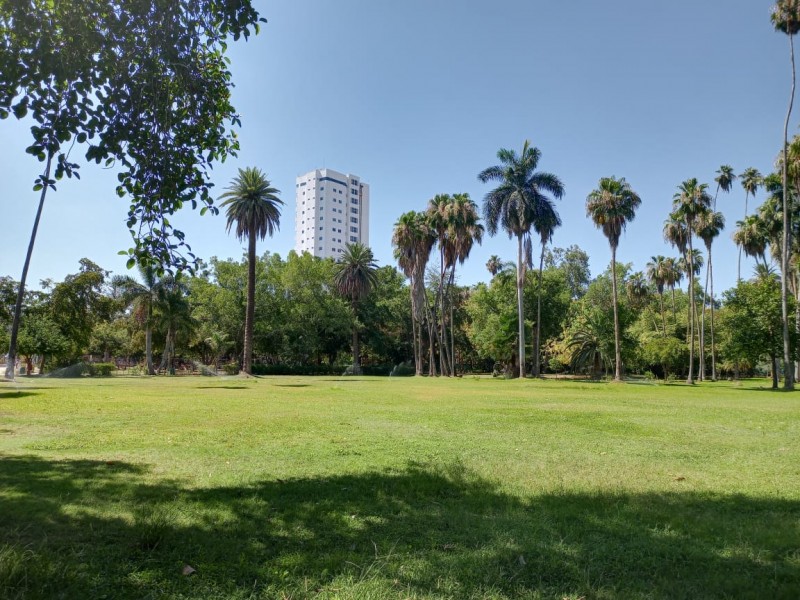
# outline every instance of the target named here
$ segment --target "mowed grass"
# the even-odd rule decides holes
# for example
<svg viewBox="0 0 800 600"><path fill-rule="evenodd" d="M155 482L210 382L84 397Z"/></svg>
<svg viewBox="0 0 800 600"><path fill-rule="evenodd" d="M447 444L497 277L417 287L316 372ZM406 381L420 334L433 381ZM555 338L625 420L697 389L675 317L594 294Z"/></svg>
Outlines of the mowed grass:
<svg viewBox="0 0 800 600"><path fill-rule="evenodd" d="M800 598L800 395L765 391L766 382L704 384L700 386L492 380L465 377L457 380L370 378L116 378L104 380L39 380L0 384L0 598L556 598Z"/></svg>

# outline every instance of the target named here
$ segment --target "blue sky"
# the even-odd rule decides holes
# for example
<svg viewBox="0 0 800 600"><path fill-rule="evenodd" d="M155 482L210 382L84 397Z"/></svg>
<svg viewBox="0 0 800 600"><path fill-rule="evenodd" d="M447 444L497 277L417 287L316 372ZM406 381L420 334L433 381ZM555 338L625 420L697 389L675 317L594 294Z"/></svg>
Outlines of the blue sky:
<svg viewBox="0 0 800 600"><path fill-rule="evenodd" d="M371 187L371 245L380 264L392 264L391 227L401 212L423 209L436 193L468 192L480 205L488 187L476 181L477 172L495 163L499 147L520 148L526 138L543 151L539 168L559 175L567 191L557 206L564 222L553 238L556 246L577 244L590 254L593 275L605 269L611 256L605 239L585 216L585 198L602 176L625 176L644 201L620 246L618 259L642 270L652 254L674 255L660 234L678 183L693 176L713 186L714 171L722 164L731 164L738 173L751 166L768 173L781 146L790 82L788 40L769 25L770 2L755 0L675 0L658 3L627 0L557 2L541 0L507 0L503 2L409 0L392 4L371 0L280 0L254 3L269 22L258 37L229 46L235 83L234 102L242 117L241 153L212 171L218 196L240 167L257 166L266 172L286 202L280 233L257 247L286 255L294 243L294 177L315 168L327 167L360 175ZM84 256L115 272L124 272L124 258L116 254L130 245L124 222L128 203L115 196L115 172L83 164L80 181L64 181L47 200L29 275L29 284L75 272ZM25 154L30 122L0 121L0 210L4 243L0 259L0 274L19 278L38 197L31 189L41 165ZM241 258L244 246L225 231L224 216L200 216L187 209L172 221L185 231L196 255ZM744 192L737 181L732 192L717 201L729 224L715 246L716 290L735 284L737 251L729 236L744 211ZM512 261L516 246L501 233L474 249L460 276L462 284L488 279L485 262L492 253ZM750 275L754 261L748 260L742 274ZM789 135L798 129L793 117Z"/></svg>

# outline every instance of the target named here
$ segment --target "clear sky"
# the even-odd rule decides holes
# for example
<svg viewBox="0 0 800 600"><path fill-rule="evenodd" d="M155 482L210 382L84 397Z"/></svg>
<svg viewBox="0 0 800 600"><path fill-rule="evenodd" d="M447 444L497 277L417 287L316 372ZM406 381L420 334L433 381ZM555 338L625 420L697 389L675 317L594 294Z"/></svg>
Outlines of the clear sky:
<svg viewBox="0 0 800 600"><path fill-rule="evenodd" d="M265 171L286 202L279 235L258 244L258 251L272 250L285 256L294 244L294 177L315 168L326 167L357 174L371 185L371 245L380 264L394 264L390 242L393 223L403 211L424 209L428 199L438 193L468 192L480 205L488 187L476 181L479 170L497 163L496 151L503 146L520 150L525 138L543 151L539 168L559 175L567 193L557 205L564 224L554 235L555 246L579 245L590 254L593 276L606 268L610 255L605 238L585 216L585 198L602 176L625 176L644 201L620 246L618 259L642 270L652 254L676 255L662 240L661 230L678 183L692 176L709 183L713 194L715 169L727 162L739 173L750 165L768 173L780 148L790 83L788 39L772 30L767 0L674 0L656 3L639 0L508 0L497 2L470 0L410 0L394 3L372 0L278 0L254 3L269 22L258 37L229 45L235 84L234 103L242 116L241 153L212 172L218 196L240 167L257 166ZM116 254L130 245L124 221L128 202L115 196L115 172L84 163L80 181L63 181L47 200L28 279L34 287L41 278L63 279L84 256L115 272L124 272L124 258ZM42 166L26 154L30 122L0 121L0 229L3 238L0 273L19 279L38 198L31 188ZM245 246L225 231L224 216L202 216L187 209L172 221L185 231L196 255L241 258ZM715 246L716 290L735 284L737 252L730 234L744 212L744 192L737 181L733 190L717 201L729 224ZM463 284L489 279L484 263L492 253L513 261L515 245L502 233L474 249L459 278ZM751 275L753 260L747 260L742 274ZM798 129L793 117L789 135Z"/></svg>

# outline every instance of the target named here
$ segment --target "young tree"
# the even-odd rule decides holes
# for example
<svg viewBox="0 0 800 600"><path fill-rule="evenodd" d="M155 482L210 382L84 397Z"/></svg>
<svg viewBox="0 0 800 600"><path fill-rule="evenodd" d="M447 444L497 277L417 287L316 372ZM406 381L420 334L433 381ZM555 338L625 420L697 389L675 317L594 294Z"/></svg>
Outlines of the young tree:
<svg viewBox="0 0 800 600"><path fill-rule="evenodd" d="M629 222L635 218L635 212L641 204L641 198L632 189L624 178L607 177L600 180L598 188L592 191L587 198L586 205L586 211L587 215L608 239L611 251L612 281L612 290L614 317L615 362L615 381L622 381L622 362L620 346L620 328L618 312L618 304L616 262L616 253L621 236Z"/></svg>
<svg viewBox="0 0 800 600"><path fill-rule="evenodd" d="M127 275L114 276L112 284L121 291L123 301L128 305L132 306L134 311L145 326L145 352L147 373L155 376L152 351L153 309L158 296L162 281L158 276L154 267L150 265L139 265L139 271L142 283Z"/></svg>
<svg viewBox="0 0 800 600"><path fill-rule="evenodd" d="M489 234L493 236L501 226L512 237L517 237L517 295L519 376L525 377L525 334L523 292L526 266L531 263L531 247L530 232L535 222L554 221L555 207L548 194L558 200L564 195L564 186L555 174L536 171L541 155L541 151L526 140L520 155L510 149L500 149L496 155L502 164L487 168L478 175L478 179L484 183L492 181L500 183L498 187L487 193L484 199L483 212Z"/></svg>
<svg viewBox="0 0 800 600"><path fill-rule="evenodd" d="M666 257L660 255L656 256L652 256L650 261L646 266L646 274L647 278L656 288L659 295L661 316L662 318L663 336L667 337L663 296L668 277L666 266Z"/></svg>
<svg viewBox="0 0 800 600"><path fill-rule="evenodd" d="M236 236L241 240L248 238L248 280L243 359L243 371L248 375L252 374L252 359L255 294L256 238L264 239L267 235L271 236L279 229L282 201L278 198L279 190L273 187L262 171L256 168L239 169L238 175L220 198L223 202L219 205L226 208L228 232L236 223Z"/></svg>
<svg viewBox="0 0 800 600"><path fill-rule="evenodd" d="M336 269L334 273L334 283L340 294L350 301L353 315L352 348L353 356L352 375L361 374L359 338L359 327L358 308L360 303L377 283L376 270L377 266L371 249L358 242L346 244L343 252L336 264Z"/></svg>

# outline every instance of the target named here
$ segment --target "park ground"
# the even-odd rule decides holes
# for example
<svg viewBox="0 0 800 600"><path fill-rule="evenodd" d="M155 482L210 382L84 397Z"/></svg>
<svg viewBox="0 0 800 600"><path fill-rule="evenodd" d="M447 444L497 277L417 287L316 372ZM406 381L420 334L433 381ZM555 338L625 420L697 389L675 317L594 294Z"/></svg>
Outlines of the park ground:
<svg viewBox="0 0 800 600"><path fill-rule="evenodd" d="M0 384L0 598L549 598L557 599L800 598L800 393L769 392L765 380L697 385L615 384L574 381L511 381L467 377L460 379L337 378L118 378L73 380L39 379Z"/></svg>

